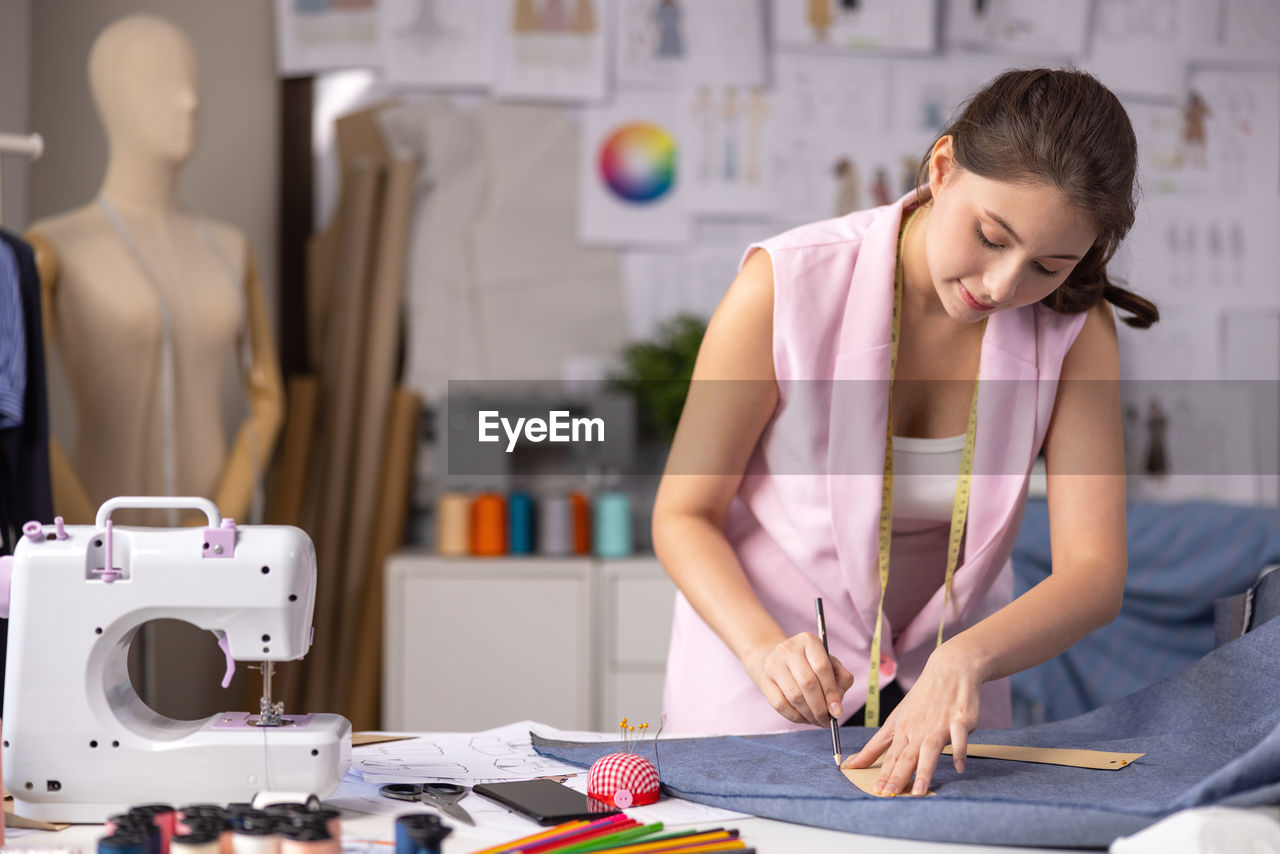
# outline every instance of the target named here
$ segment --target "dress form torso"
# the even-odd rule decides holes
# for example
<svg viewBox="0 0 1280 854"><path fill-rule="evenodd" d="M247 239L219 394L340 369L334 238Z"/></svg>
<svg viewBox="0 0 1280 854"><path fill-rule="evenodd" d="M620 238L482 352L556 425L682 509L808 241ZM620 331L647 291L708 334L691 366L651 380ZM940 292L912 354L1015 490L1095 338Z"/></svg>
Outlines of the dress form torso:
<svg viewBox="0 0 1280 854"><path fill-rule="evenodd" d="M196 217L178 210L146 211L115 204L121 221L145 261L145 268L99 203L95 202L63 215L39 222L31 229L55 251L60 268L51 296L48 329L62 361L76 409L76 437L68 457L92 505L118 494L163 494L166 425L160 369L162 359L164 305L170 312L174 345L173 382L174 491L179 494L216 495L227 454L223 391L245 326L247 243L232 227L201 220L204 236Z"/></svg>

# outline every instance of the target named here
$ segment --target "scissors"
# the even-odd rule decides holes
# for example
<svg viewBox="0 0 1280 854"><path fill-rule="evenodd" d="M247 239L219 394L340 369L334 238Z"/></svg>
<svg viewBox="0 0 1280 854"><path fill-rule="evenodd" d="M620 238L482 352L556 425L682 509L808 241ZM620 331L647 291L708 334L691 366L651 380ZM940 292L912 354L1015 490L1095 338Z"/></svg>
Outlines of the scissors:
<svg viewBox="0 0 1280 854"><path fill-rule="evenodd" d="M379 790L380 795L394 799L408 801L420 801L434 806L446 815L474 827L475 822L466 810L457 805L457 801L468 794L469 790L462 785L443 783L429 783L423 784L404 783L382 785Z"/></svg>

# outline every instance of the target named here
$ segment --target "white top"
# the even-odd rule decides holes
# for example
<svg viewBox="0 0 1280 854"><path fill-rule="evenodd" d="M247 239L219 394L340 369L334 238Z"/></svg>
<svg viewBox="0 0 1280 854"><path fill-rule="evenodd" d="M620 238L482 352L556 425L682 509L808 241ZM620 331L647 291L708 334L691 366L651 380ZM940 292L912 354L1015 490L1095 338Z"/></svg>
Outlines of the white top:
<svg viewBox="0 0 1280 854"><path fill-rule="evenodd" d="M917 528L910 522L950 522L964 447L965 434L934 439L893 436L893 516L895 533L899 531L899 520L905 523L904 533Z"/></svg>
<svg viewBox="0 0 1280 854"><path fill-rule="evenodd" d="M945 580L946 552L949 537L951 516L962 460L965 434L942 438L930 439L893 436L893 514L890 550L890 579L884 601L884 612L896 633L907 625Z"/></svg>

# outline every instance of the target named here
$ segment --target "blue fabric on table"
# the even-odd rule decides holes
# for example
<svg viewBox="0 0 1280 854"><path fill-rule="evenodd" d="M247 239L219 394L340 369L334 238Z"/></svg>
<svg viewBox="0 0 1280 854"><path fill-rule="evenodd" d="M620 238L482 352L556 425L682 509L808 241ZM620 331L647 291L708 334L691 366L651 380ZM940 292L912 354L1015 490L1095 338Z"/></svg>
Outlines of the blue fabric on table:
<svg viewBox="0 0 1280 854"><path fill-rule="evenodd" d="M1209 654L1183 671L1106 707L1069 720L1016 729L974 732L971 742L1146 753L1127 768L1105 771L970 757L964 774L957 774L947 756L940 761L932 783L937 797L880 799L862 793L831 762L829 730L821 729L771 735L729 736L661 740L656 763L666 791L688 800L776 819L858 833L936 841L1059 847L1104 847L1182 808L1214 804L1241 806L1280 803L1280 620L1273 620ZM584 767L620 747L617 743L574 743L533 736L537 752ZM842 731L842 744L851 754L867 742L872 730L849 727ZM653 744L647 743L643 753L653 759Z"/></svg>
<svg viewBox="0 0 1280 854"><path fill-rule="evenodd" d="M1132 502L1127 506L1128 574L1122 611L1114 622L1094 632L1054 659L1011 677L1016 724L1066 719L1115 701L1194 662L1214 648L1214 601L1249 589L1266 565L1280 561L1280 513L1274 508L1238 506L1206 502L1179 503ZM1030 499L1013 553L1016 597L1049 576L1052 567L1047 502Z"/></svg>

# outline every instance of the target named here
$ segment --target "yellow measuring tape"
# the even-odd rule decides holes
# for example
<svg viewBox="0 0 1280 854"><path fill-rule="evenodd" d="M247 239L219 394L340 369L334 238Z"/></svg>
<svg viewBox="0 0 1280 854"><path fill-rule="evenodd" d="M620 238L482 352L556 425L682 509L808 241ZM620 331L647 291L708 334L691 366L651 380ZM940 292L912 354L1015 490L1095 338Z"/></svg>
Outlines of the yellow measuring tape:
<svg viewBox="0 0 1280 854"><path fill-rule="evenodd" d="M880 597L870 654L867 696L865 707L865 725L871 727L880 726L880 701L879 678L884 599L889 577L889 558L892 527L893 467L892 385L896 367L899 341L904 283L903 254L907 232L920 208L916 207L907 217L900 231L894 283L894 294L889 381L890 392L886 430L878 540L878 559L880 583ZM945 579L944 598L936 645L941 645L946 612L964 533L970 494L977 417L978 383L975 379L956 494L952 510Z"/></svg>

